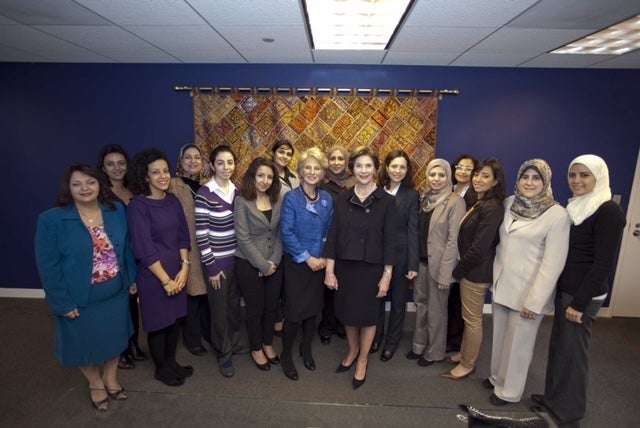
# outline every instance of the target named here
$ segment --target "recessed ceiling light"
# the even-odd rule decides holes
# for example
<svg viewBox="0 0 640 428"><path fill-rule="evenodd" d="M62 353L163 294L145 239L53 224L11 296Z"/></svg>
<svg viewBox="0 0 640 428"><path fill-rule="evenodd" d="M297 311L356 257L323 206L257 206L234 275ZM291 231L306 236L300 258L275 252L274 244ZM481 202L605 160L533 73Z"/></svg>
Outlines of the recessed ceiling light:
<svg viewBox="0 0 640 428"><path fill-rule="evenodd" d="M573 42L552 51L549 53L562 54L582 54L605 55L620 55L640 48L640 14L603 30L599 31L579 40Z"/></svg>
<svg viewBox="0 0 640 428"><path fill-rule="evenodd" d="M353 50L385 50L414 0L304 0L305 11L314 49Z"/></svg>
<svg viewBox="0 0 640 428"><path fill-rule="evenodd" d="M266 37L262 39L263 42L268 43L272 43L276 40L272 38L268 38Z"/></svg>

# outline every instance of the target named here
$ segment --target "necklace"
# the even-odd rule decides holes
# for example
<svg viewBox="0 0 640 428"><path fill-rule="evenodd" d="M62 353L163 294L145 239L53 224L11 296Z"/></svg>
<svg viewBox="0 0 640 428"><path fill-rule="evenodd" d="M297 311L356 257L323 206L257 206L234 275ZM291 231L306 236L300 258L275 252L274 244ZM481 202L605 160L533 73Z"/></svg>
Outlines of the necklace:
<svg viewBox="0 0 640 428"><path fill-rule="evenodd" d="M88 215L90 214L84 212L79 209L78 210L78 211L82 218L84 218L88 223L93 224L96 217L102 212L99 210L92 215Z"/></svg>
<svg viewBox="0 0 640 428"><path fill-rule="evenodd" d="M367 198L376 188L377 186L374 184L371 188L370 190L363 194L359 193L358 189L358 185L354 186L354 192L359 199L363 200Z"/></svg>
<svg viewBox="0 0 640 428"><path fill-rule="evenodd" d="M313 198L308 195L305 191L303 187L304 186L300 186L300 189L306 198L311 202L316 202L319 198L319 194L316 190Z"/></svg>

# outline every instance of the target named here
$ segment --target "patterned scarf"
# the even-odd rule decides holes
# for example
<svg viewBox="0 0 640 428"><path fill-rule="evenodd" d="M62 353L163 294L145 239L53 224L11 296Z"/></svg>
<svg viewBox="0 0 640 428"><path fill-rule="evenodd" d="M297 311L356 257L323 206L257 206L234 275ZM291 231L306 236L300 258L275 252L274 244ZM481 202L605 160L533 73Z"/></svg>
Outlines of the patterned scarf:
<svg viewBox="0 0 640 428"><path fill-rule="evenodd" d="M423 211L430 212L439 205L445 202L453 192L452 189L452 174L450 165L445 159L435 158L427 166L426 177L427 175L427 186L426 193L422 201L421 207ZM431 189L428 184L428 178L431 171L435 167L440 167L445 171L446 177L446 182L443 188L437 191Z"/></svg>
<svg viewBox="0 0 640 428"><path fill-rule="evenodd" d="M523 163L518 171L517 180L515 187L515 196L514 201L510 209L515 218L524 219L534 219L540 216L549 208L558 203L554 200L551 185L552 172L547 162L541 159L531 159ZM540 193L531 198L524 197L518 188L518 182L527 169L533 169L539 174L543 182L543 187Z"/></svg>
<svg viewBox="0 0 640 428"><path fill-rule="evenodd" d="M343 156L345 160L345 167L343 171L339 174L335 174L328 168L326 172L325 178L325 182L331 181L338 185L341 188L343 188L350 184L351 175L348 170L347 166L349 161L349 153L344 147L340 146L332 146L328 152L329 157L336 151L340 151Z"/></svg>

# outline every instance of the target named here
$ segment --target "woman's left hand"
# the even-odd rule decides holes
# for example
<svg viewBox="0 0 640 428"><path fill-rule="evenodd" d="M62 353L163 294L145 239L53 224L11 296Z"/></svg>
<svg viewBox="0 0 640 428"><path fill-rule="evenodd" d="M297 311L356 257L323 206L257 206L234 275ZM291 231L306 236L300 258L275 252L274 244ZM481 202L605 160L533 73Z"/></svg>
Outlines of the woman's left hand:
<svg viewBox="0 0 640 428"><path fill-rule="evenodd" d="M137 293L137 285L135 282L131 284L129 288L129 294L133 295Z"/></svg>
<svg viewBox="0 0 640 428"><path fill-rule="evenodd" d="M538 315L534 312L531 311L524 307L521 310L520 314L522 318L528 319L535 320Z"/></svg>
<svg viewBox="0 0 640 428"><path fill-rule="evenodd" d="M444 291L449 290L450 286L450 284L438 284L437 286L439 290Z"/></svg>
<svg viewBox="0 0 640 428"><path fill-rule="evenodd" d="M408 273L404 276L409 280L411 280L418 276L418 272L414 271L408 271Z"/></svg>
<svg viewBox="0 0 640 428"><path fill-rule="evenodd" d="M572 308L573 307L568 307L566 311L565 316L568 321L580 324L582 323L582 320L583 312L578 311Z"/></svg>

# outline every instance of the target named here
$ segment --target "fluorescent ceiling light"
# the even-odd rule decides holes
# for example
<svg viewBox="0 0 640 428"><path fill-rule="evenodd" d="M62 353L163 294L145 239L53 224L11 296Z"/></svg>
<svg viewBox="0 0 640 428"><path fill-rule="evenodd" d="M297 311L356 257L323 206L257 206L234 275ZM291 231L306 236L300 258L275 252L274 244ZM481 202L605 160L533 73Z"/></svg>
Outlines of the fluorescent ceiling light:
<svg viewBox="0 0 640 428"><path fill-rule="evenodd" d="M640 48L640 15L634 17L616 24L610 27L573 42L550 52L558 54L585 54L608 55L620 55Z"/></svg>
<svg viewBox="0 0 640 428"><path fill-rule="evenodd" d="M305 8L314 49L341 50L384 50L388 45L412 1L413 0L304 0Z"/></svg>

